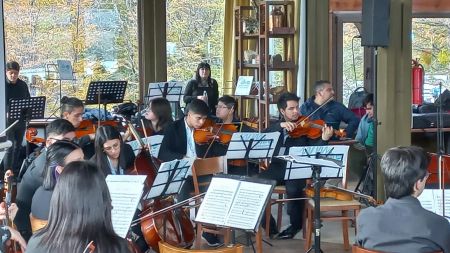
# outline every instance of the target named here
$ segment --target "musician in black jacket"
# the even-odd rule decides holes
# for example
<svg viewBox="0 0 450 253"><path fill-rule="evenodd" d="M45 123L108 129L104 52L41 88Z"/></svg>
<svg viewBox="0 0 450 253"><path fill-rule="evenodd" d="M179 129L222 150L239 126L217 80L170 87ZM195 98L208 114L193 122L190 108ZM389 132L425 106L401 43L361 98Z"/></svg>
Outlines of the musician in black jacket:
<svg viewBox="0 0 450 253"><path fill-rule="evenodd" d="M322 130L322 134L321 138L315 139L310 139L306 136L295 138L289 136L289 132L293 130L297 127L296 121L298 121L299 116L299 96L288 92L281 95L277 103L277 106L282 118L279 122L270 125L264 132L279 132L281 133L274 152L274 156L281 155L288 155L290 147L304 146L327 145L327 141L333 136L333 128L325 125ZM287 211L290 216L291 225L285 230L278 235L278 239L288 239L293 238L298 231L302 228L302 217L304 206L304 201L290 201L288 204L288 209ZM276 180L278 184L282 184L284 180L286 162L273 157L269 169L259 174L259 177ZM287 198L296 198L303 197L303 190L305 186L306 180L289 180L284 182L286 186ZM271 230L268 234L277 234L275 220L271 217ZM264 223L265 219L261 221Z"/></svg>
<svg viewBox="0 0 450 253"><path fill-rule="evenodd" d="M207 104L203 100L197 99L193 99L188 105L186 109L186 116L183 118L176 121L167 127L160 149L158 158L164 161L171 161L175 159L190 158L202 158L206 151L208 145L196 145L193 134L195 129L201 128L204 124L207 118L209 111ZM194 191L192 176L187 177L185 182L176 199L180 201L190 198L190 193ZM216 235L208 233L203 233L203 237L207 242L209 246L219 246L219 241Z"/></svg>
<svg viewBox="0 0 450 253"><path fill-rule="evenodd" d="M6 64L5 103L5 107L8 112L10 99L23 99L30 98L30 94L28 89L28 85L22 80L18 78L19 76L20 66L16 61L11 61ZM4 165L4 171L11 169L17 176L20 168L19 160L23 139L25 132L25 119L19 120L19 122L6 132L7 139L12 142L12 146L8 149L3 161ZM6 124L7 127L14 123L15 120L13 120L8 117Z"/></svg>
<svg viewBox="0 0 450 253"><path fill-rule="evenodd" d="M46 148L43 149L39 155L30 165L23 176L21 181L18 186L16 201L19 210L18 211L14 222L17 228L21 233L23 237L27 240L31 237L31 227L29 217L32 199L35 192L42 185L44 178L44 171L46 159L47 148L57 141L62 140L72 141L75 137L75 129L71 123L64 119L56 119L49 124L46 128L47 137L46 140Z"/></svg>

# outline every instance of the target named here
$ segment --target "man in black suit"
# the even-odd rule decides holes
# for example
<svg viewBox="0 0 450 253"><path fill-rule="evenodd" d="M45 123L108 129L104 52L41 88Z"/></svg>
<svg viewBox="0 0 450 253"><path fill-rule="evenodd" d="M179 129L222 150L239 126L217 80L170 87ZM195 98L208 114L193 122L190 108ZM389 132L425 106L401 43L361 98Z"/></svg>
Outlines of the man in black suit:
<svg viewBox="0 0 450 253"><path fill-rule="evenodd" d="M160 149L158 158L163 161L170 161L175 159L204 157L203 156L206 151L207 145L200 146L195 143L193 134L195 129L201 128L204 124L209 113L208 105L202 100L198 99L194 99L187 105L187 113L185 117L174 122L167 127ZM188 176L177 197L177 201L181 201L190 198L190 193L194 191L192 177ZM209 246L219 246L219 241L216 235L204 232L202 236L207 242Z"/></svg>
<svg viewBox="0 0 450 253"><path fill-rule="evenodd" d="M16 201L18 207L18 211L15 217L14 222L18 230L27 241L31 236L31 226L29 217L31 206L32 198L36 190L42 185L44 178L44 170L46 166L46 149L44 148L37 158L32 162L26 171L18 187ZM46 141L46 147L50 146L58 140L67 140L72 141L75 137L75 128L70 122L64 119L56 119L49 124L46 129L47 136Z"/></svg>
<svg viewBox="0 0 450 253"><path fill-rule="evenodd" d="M288 155L290 147L304 146L327 145L327 141L333 136L333 130L331 126L323 126L321 138L315 139L310 139L306 136L295 138L289 136L289 132L297 128L296 123L299 118L299 97L295 94L287 92L281 95L277 103L278 110L282 116L281 120L269 126L264 132L281 132L280 136L274 151L274 156L281 155ZM278 184L286 184L287 198L298 198L303 197L303 190L307 180L290 180L283 182L285 173L286 163L280 159L274 158L267 170L259 174L259 177L276 180ZM302 217L304 206L304 200L299 201L292 201L288 202L288 209L287 211L290 216L290 226L278 235L278 239L289 239L294 237L297 232L302 228ZM271 231L268 232L272 236L277 234L275 220L271 216ZM265 219L262 220L263 228Z"/></svg>

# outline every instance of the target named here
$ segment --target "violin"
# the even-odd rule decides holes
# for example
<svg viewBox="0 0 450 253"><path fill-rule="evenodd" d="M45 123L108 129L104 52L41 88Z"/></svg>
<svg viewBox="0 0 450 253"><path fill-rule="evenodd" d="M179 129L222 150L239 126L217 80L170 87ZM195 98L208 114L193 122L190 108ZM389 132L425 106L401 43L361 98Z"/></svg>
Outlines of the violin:
<svg viewBox="0 0 450 253"><path fill-rule="evenodd" d="M95 134L98 124L98 122L93 122L95 121L87 119L82 121L81 121L80 125L76 128L75 133L77 138L80 138L86 135L93 134ZM118 128L122 126L120 121L112 120L108 120L104 121L100 121L100 126L109 125Z"/></svg>
<svg viewBox="0 0 450 253"><path fill-rule="evenodd" d="M439 184L439 164L443 170L442 172L441 179L441 184L444 186L448 186L450 183L450 156L448 155L443 155L439 156L438 154L434 153L429 153L430 155L430 162L427 169L430 174L430 175L426 183L427 185L438 186ZM438 158L440 157L441 159Z"/></svg>
<svg viewBox="0 0 450 253"><path fill-rule="evenodd" d="M311 139L316 139L321 137L322 135L322 129L325 125L325 121L321 120L310 120L309 117L304 116L300 116L296 122L295 121L296 127L296 128L288 133L291 138L298 138L302 136L306 136ZM346 137L346 134L344 130L334 130L334 135L338 137Z"/></svg>
<svg viewBox="0 0 450 253"><path fill-rule="evenodd" d="M194 141L198 144L202 145L203 144L208 144L212 141L216 140L222 144L227 145L230 143L233 133L237 132L239 127L234 124L215 123L211 120L208 119L205 123L202 128L194 130Z"/></svg>
<svg viewBox="0 0 450 253"><path fill-rule="evenodd" d="M331 189L321 188L320 191L320 197L323 198L332 198L338 200L344 201L348 201L353 199L353 197L352 195L348 193L335 190ZM305 194L306 196L311 198L314 197L315 191L313 187L309 186L305 189Z"/></svg>
<svg viewBox="0 0 450 253"><path fill-rule="evenodd" d="M10 219L9 215L9 211L8 209L11 204L12 200L12 192L13 186L12 188L13 183L12 182L13 174L11 173L6 173L5 176L5 182L4 186L5 194L4 200L5 204L5 215L6 219L3 221L4 225L8 226L12 228L14 227L14 225ZM12 240L10 240L5 246L5 253L20 253L22 252L20 247L19 244Z"/></svg>
<svg viewBox="0 0 450 253"><path fill-rule="evenodd" d="M38 133L38 132L36 128L29 127L27 130L25 135L27 142L32 143L37 145L45 143L46 140L44 138L36 137Z"/></svg>

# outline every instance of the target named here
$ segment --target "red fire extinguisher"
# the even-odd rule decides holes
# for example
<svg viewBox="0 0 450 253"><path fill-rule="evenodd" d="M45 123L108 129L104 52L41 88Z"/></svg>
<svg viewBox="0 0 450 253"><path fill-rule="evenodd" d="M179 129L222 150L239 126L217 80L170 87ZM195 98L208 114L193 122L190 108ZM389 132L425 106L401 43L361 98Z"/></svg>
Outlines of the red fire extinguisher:
<svg viewBox="0 0 450 253"><path fill-rule="evenodd" d="M424 78L424 74L425 74L423 65L419 64L419 59L415 59L417 60L412 60L412 103L418 105L424 104L423 103L423 94Z"/></svg>

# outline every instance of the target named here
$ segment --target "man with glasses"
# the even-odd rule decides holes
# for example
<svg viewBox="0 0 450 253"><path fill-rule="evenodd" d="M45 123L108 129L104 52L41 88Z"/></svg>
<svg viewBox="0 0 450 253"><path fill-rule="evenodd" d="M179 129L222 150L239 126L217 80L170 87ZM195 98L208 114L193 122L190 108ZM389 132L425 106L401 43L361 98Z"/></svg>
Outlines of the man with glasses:
<svg viewBox="0 0 450 253"><path fill-rule="evenodd" d="M40 154L30 165L24 175L21 182L18 187L16 201L19 210L18 211L14 220L18 230L27 241L31 236L31 227L29 217L32 198L36 190L42 185L44 176L43 173L46 161L46 149L58 140L63 140L72 141L75 137L75 128L68 120L62 119L56 119L49 124L46 128L46 132L47 136L46 141L46 148L44 148Z"/></svg>
<svg viewBox="0 0 450 253"><path fill-rule="evenodd" d="M385 204L377 207L370 207L362 211L357 218L357 232L356 240L358 244L364 248L385 252L450 252L450 224L448 220L441 216L424 209L418 199L425 187L429 174L427 170L429 158L426 152L420 147L411 146L409 147L397 147L389 149L383 156L381 162L381 168L384 179L386 195L388 199Z"/></svg>

